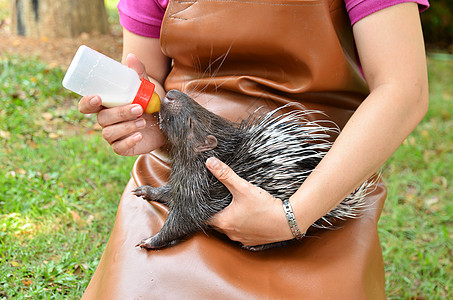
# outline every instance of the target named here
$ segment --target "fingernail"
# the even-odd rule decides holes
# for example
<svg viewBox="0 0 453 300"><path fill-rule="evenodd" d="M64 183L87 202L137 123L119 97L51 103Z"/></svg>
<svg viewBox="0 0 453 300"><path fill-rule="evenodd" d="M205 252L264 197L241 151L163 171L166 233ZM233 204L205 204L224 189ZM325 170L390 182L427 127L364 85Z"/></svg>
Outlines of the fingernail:
<svg viewBox="0 0 453 300"><path fill-rule="evenodd" d="M215 170L219 167L220 163L220 162L217 158L213 157L211 157L207 159L206 163L209 168L213 170Z"/></svg>
<svg viewBox="0 0 453 300"><path fill-rule="evenodd" d="M101 101L99 97L97 96L94 97L89 100L89 102L91 106L95 106L96 107L100 105Z"/></svg>
<svg viewBox="0 0 453 300"><path fill-rule="evenodd" d="M140 140L141 142L142 137L140 133L135 134L133 137L133 139L137 144Z"/></svg>
<svg viewBox="0 0 453 300"><path fill-rule="evenodd" d="M141 106L139 105L134 106L131 110L131 113L134 115L139 116L143 114L143 110Z"/></svg>
<svg viewBox="0 0 453 300"><path fill-rule="evenodd" d="M136 121L136 127L139 129L145 128L146 123L144 119L140 119Z"/></svg>

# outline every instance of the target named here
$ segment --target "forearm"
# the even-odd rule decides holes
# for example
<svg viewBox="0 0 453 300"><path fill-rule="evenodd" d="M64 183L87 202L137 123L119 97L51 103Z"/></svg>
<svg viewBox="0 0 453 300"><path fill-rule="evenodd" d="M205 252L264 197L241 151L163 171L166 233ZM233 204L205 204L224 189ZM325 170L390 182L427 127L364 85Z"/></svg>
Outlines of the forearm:
<svg viewBox="0 0 453 300"><path fill-rule="evenodd" d="M351 118L325 157L296 193L290 199L301 230L305 230L313 223L335 207L360 184L376 172L385 162L420 121L427 109L427 90L414 88L411 93L395 85L383 85L372 92Z"/></svg>

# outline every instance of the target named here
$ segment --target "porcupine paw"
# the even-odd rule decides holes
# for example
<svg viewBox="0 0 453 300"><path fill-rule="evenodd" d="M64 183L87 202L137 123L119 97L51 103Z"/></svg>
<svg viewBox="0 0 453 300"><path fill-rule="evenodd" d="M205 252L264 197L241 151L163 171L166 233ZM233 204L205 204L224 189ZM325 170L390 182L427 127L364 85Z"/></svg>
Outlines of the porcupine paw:
<svg viewBox="0 0 453 300"><path fill-rule="evenodd" d="M261 251L267 249L262 246L264 245L252 246L247 246L243 245L242 248L249 251L254 252L256 252Z"/></svg>
<svg viewBox="0 0 453 300"><path fill-rule="evenodd" d="M255 252L257 252L269 249L276 247L270 244L263 244L265 245L248 246L244 246L243 244L242 248L248 251Z"/></svg>
<svg viewBox="0 0 453 300"><path fill-rule="evenodd" d="M163 247L161 246L157 247L152 243L153 237L149 237L149 238L143 240L135 246L138 247L148 249L157 249Z"/></svg>
<svg viewBox="0 0 453 300"><path fill-rule="evenodd" d="M132 189L132 193L138 197L141 197L145 199L146 200L152 200L155 198L156 194L154 190L156 189L150 186L144 185L139 187L138 187L133 190Z"/></svg>
<svg viewBox="0 0 453 300"><path fill-rule="evenodd" d="M257 252L266 250L274 248L280 248L284 246L289 243L288 241L284 241L282 242L278 242L266 244L252 246L248 246L242 245L242 248L249 251L253 252Z"/></svg>
<svg viewBox="0 0 453 300"><path fill-rule="evenodd" d="M173 244L172 242L168 243L160 240L160 238L158 238L159 234L157 234L155 235L143 240L135 246L138 247L146 249L160 249L170 245Z"/></svg>

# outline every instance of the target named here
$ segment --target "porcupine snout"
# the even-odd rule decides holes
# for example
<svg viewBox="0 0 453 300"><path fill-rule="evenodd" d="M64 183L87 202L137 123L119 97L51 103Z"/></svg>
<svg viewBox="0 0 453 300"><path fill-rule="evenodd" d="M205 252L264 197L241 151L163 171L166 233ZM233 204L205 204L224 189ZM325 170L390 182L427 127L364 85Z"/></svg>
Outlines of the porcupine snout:
<svg viewBox="0 0 453 300"><path fill-rule="evenodd" d="M167 135L174 130L178 131L179 129L176 128L175 124L179 124L179 122L175 123L175 119L179 119L181 113L183 104L182 100L184 96L182 93L176 90L170 90L166 95L161 101L161 105L159 113L159 126L163 133Z"/></svg>
<svg viewBox="0 0 453 300"><path fill-rule="evenodd" d="M181 99L187 96L180 91L172 89L174 90L170 90L162 100L161 103L161 110L171 114L178 114L181 110L182 106Z"/></svg>

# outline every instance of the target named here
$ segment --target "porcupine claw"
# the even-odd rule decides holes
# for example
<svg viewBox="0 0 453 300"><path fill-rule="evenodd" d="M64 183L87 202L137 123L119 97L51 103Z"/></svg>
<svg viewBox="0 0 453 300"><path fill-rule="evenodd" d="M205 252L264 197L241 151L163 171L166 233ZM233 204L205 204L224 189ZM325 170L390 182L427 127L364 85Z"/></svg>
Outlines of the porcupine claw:
<svg viewBox="0 0 453 300"><path fill-rule="evenodd" d="M247 246L243 245L242 248L249 251L253 252L257 252L269 249L281 247L287 244L289 244L289 241L285 241L283 242L278 242L266 244L251 246Z"/></svg>
<svg viewBox="0 0 453 300"><path fill-rule="evenodd" d="M150 250L160 249L169 246L170 246L177 242L173 240L167 241L166 241L162 239L162 235L158 232L157 234L141 241L141 242L136 245L136 247L139 247L143 249L152 249Z"/></svg>
<svg viewBox="0 0 453 300"><path fill-rule="evenodd" d="M156 248L152 246L150 242L151 242L152 237L150 237L148 238L143 240L134 247L139 247L143 249L143 248L146 249L154 249Z"/></svg>
<svg viewBox="0 0 453 300"><path fill-rule="evenodd" d="M169 185L167 185L156 188L150 186L144 185L141 186L136 188L132 190L132 192L135 196L140 197L147 201L154 201L165 204L169 201L170 193L171 189Z"/></svg>
<svg viewBox="0 0 453 300"><path fill-rule="evenodd" d="M138 197L141 197L145 199L148 199L152 198L153 194L152 189L150 186L141 186L139 187L138 187L133 190L132 189L132 193Z"/></svg>

